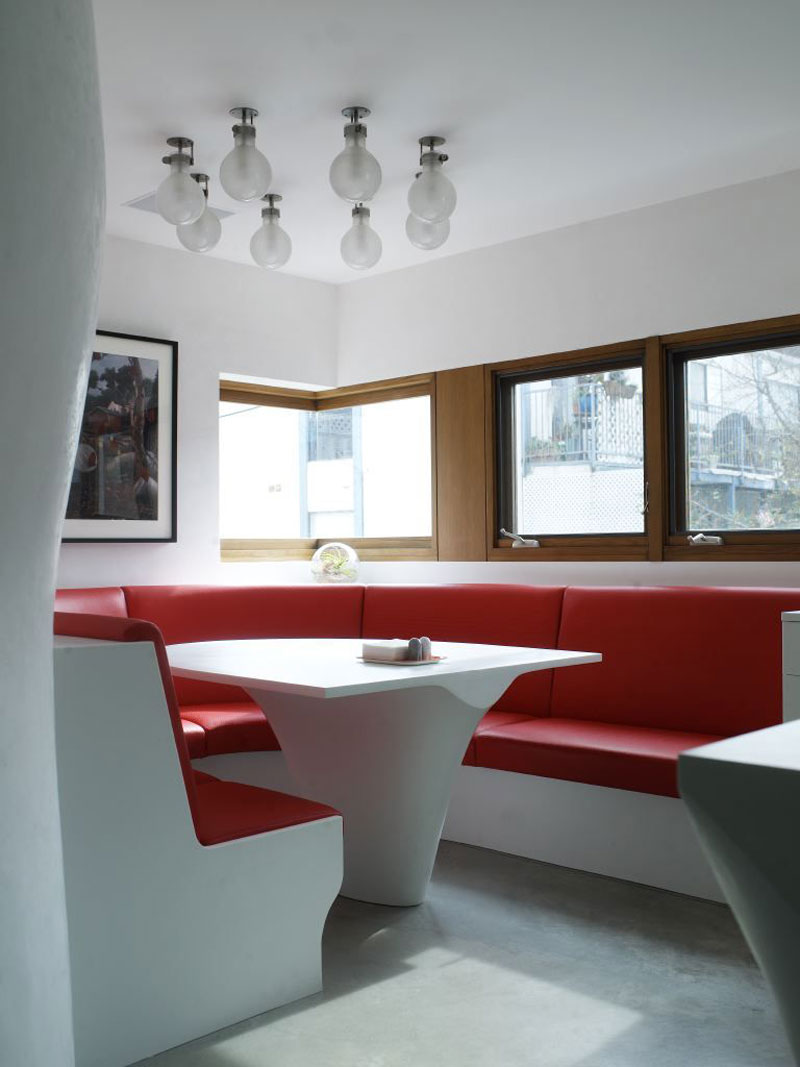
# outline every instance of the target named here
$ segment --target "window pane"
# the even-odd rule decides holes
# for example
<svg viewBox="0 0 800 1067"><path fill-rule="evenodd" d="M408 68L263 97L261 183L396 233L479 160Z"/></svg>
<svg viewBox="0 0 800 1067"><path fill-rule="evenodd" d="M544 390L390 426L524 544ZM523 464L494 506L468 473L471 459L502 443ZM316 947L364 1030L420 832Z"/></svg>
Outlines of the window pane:
<svg viewBox="0 0 800 1067"><path fill-rule="evenodd" d="M524 382L513 387L514 432L514 530L533 535L576 535L622 533L644 532L643 395L641 367Z"/></svg>
<svg viewBox="0 0 800 1067"><path fill-rule="evenodd" d="M301 511L301 486L297 476L301 450L301 422L305 412L222 402L220 408L220 537L224 538L299 537L299 518Z"/></svg>
<svg viewBox="0 0 800 1067"><path fill-rule="evenodd" d="M685 419L688 484L687 501L687 528L693 530L759 530L800 528L800 345L691 360L687 365ZM697 387L705 379L707 390Z"/></svg>
<svg viewBox="0 0 800 1067"><path fill-rule="evenodd" d="M343 409L314 412L226 403L220 403L220 534L222 538L327 538L431 536L431 448L430 397L424 396Z"/></svg>
<svg viewBox="0 0 800 1067"><path fill-rule="evenodd" d="M363 537L412 536L430 536L432 532L431 500L432 484L430 397L424 396L368 405L361 407L361 474L363 489Z"/></svg>

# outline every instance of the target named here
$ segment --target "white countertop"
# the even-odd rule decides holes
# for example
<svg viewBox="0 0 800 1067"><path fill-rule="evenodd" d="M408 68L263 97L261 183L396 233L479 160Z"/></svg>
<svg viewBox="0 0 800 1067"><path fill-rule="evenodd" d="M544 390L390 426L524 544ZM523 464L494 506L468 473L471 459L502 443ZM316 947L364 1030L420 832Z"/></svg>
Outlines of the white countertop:
<svg viewBox="0 0 800 1067"><path fill-rule="evenodd" d="M694 758L765 767L787 771L800 771L800 721L794 721L731 737L690 750L679 758Z"/></svg>

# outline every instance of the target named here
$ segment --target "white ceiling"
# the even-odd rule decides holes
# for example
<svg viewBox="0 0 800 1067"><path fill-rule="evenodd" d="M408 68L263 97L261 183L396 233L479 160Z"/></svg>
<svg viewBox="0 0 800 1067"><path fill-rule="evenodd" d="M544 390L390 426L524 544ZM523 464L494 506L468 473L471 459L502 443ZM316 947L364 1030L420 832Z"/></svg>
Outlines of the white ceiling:
<svg viewBox="0 0 800 1067"><path fill-rule="evenodd" d="M234 211L214 256L249 263L249 239L260 221L259 204L238 204L223 194L217 179L219 163L232 145L228 108L242 103L259 108L258 143L273 164L273 191L284 194L283 221L295 248L286 272L336 283L362 276L340 262L339 240L350 223L348 206L334 195L327 182L328 165L343 144L340 108L353 102L371 107L368 144L383 166L384 182L372 205L372 223L383 239L384 256L373 272L391 270L553 228L800 167L800 3L796 0L408 0L399 3L359 0L298 0L280 5L259 0L95 0L108 170L108 232L179 249L174 232L160 217L123 205L153 190L167 173L160 161L166 136L180 134L195 138L197 164L213 176L211 204ZM433 254L413 249L405 239L406 192L415 171L418 137L431 132L447 136L448 170L460 196L448 244Z"/></svg>

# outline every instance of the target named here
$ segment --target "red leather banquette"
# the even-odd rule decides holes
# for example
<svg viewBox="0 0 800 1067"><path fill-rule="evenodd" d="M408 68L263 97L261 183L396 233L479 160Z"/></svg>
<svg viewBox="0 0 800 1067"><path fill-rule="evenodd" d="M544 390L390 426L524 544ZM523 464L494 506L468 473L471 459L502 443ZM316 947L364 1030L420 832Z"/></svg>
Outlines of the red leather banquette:
<svg viewBox="0 0 800 1067"><path fill-rule="evenodd" d="M59 612L86 612L147 620L158 627L167 643L246 637L403 637L426 633L433 639L564 648L603 652L603 663L529 675L515 682L479 725L463 762L479 766L677 797L676 769L678 752L724 737L775 724L781 720L780 612L800 609L800 589L656 587L552 587L499 585L291 587L146 586L59 590L56 603ZM260 709L235 687L175 679L183 731L192 757L280 747Z"/></svg>

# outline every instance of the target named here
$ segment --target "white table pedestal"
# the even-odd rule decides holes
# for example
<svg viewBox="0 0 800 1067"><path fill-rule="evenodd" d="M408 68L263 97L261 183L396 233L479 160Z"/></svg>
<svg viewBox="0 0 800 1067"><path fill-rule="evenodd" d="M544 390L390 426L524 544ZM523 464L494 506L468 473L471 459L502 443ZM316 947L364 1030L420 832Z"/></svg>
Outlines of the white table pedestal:
<svg viewBox="0 0 800 1067"><path fill-rule="evenodd" d="M372 903L406 906L424 901L455 776L473 732L487 708L472 706L441 687L427 686L321 700L314 697L250 690L250 695L264 710L280 742L288 766L303 793L337 808L344 815L344 870L343 895Z"/></svg>
<svg viewBox="0 0 800 1067"><path fill-rule="evenodd" d="M400 906L418 904L424 899L455 775L476 725L516 678L528 672L601 661L598 653L567 650L436 642L437 662L410 664L363 663L360 639L302 639L282 638L204 642L172 646L167 652L175 675L241 686L262 707L276 733L299 792L337 808L344 815L344 894L370 902Z"/></svg>

